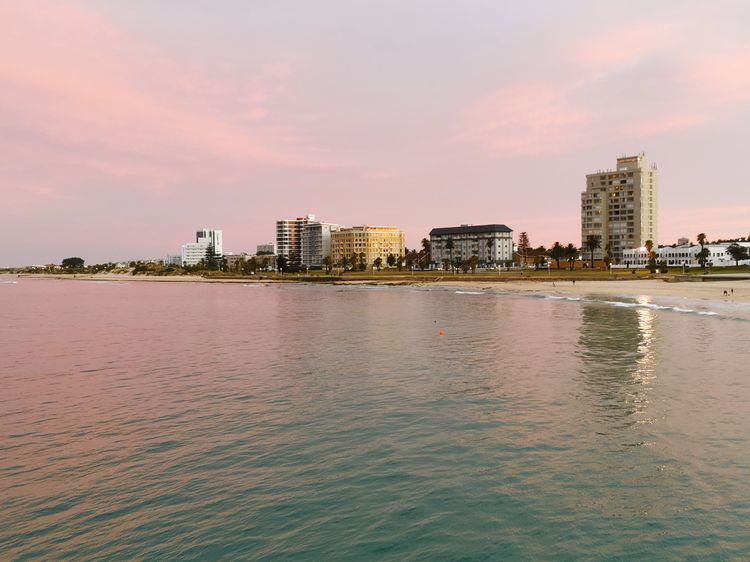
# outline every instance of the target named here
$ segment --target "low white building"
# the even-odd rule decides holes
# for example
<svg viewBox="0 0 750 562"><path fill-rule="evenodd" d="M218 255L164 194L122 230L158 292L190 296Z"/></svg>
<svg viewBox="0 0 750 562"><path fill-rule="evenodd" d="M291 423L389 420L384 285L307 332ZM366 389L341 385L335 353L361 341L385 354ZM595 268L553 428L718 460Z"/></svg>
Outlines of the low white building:
<svg viewBox="0 0 750 562"><path fill-rule="evenodd" d="M180 254L168 254L165 259L164 261L164 265L182 265L182 255Z"/></svg>
<svg viewBox="0 0 750 562"><path fill-rule="evenodd" d="M700 245L683 244L675 246L667 246L655 249L657 263L666 261L668 266L674 267L689 266L700 266L697 256L701 249ZM733 242L718 244L706 244L704 248L708 249L707 266L716 267L732 266L736 263L727 249ZM626 268L631 267L645 267L648 263L648 251L644 248L637 248L624 250L621 264L612 267ZM750 252L750 242L735 242L745 248ZM741 264L750 263L750 260L743 260Z"/></svg>
<svg viewBox="0 0 750 562"><path fill-rule="evenodd" d="M197 265L206 258L207 252L209 247L208 243L203 242L199 243L189 243L182 246L181 257L182 266L193 266Z"/></svg>

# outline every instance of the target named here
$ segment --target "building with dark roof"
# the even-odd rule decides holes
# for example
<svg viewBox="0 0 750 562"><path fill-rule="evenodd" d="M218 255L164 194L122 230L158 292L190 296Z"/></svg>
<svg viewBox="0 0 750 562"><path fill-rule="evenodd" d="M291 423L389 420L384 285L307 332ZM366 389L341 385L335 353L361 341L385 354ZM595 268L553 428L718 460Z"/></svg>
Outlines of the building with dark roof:
<svg viewBox="0 0 750 562"><path fill-rule="evenodd" d="M479 264L493 265L503 263L511 262L513 258L513 250L512 229L503 224L490 224L486 225L464 225L453 227L434 228L430 231L431 253L431 262L442 264L447 260L455 263L469 260L472 256L476 256Z"/></svg>

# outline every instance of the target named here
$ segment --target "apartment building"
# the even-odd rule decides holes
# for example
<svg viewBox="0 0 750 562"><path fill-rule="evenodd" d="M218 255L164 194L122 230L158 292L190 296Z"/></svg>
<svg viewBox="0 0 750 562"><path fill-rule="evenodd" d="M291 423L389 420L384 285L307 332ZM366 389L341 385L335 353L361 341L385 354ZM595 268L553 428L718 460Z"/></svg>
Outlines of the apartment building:
<svg viewBox="0 0 750 562"><path fill-rule="evenodd" d="M624 250L642 247L648 239L656 245L658 241L658 170L656 165L649 166L644 153L634 156L624 156L617 159L616 170L601 171L586 175L586 189L581 195L581 246L585 248L588 235L600 236L601 246L594 254L594 259L602 259L608 245L614 263L621 263Z"/></svg>
<svg viewBox="0 0 750 562"><path fill-rule="evenodd" d="M395 227L377 226L368 226L364 225L341 229L331 232L331 256L335 264L341 264L344 257L348 259L354 254L364 254L364 262L370 268L379 256L385 263L390 253L398 257L404 255L405 245L405 235L403 231Z"/></svg>
<svg viewBox="0 0 750 562"><path fill-rule="evenodd" d="M290 264L297 265L301 264L302 242L302 233L304 226L311 222L315 222L315 215L310 214L294 219L281 219L276 222L276 250L278 255L283 256L289 259Z"/></svg>
<svg viewBox="0 0 750 562"><path fill-rule="evenodd" d="M455 227L434 228L430 231L431 259L433 263L442 264L445 260L460 261L468 260L475 255L480 263L494 264L512 261L513 257L513 250L512 229L503 224L471 225L467 224Z"/></svg>
<svg viewBox="0 0 750 562"><path fill-rule="evenodd" d="M331 256L331 234L339 230L339 225L330 223L310 222L304 226L302 230L301 249L301 262L303 266L313 269L321 269L325 258Z"/></svg>

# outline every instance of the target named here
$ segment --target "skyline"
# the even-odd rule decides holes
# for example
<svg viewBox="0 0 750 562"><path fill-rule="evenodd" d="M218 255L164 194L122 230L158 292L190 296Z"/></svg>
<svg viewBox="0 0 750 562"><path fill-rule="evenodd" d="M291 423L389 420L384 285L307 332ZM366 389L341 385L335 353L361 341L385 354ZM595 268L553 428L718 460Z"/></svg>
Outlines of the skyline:
<svg viewBox="0 0 750 562"><path fill-rule="evenodd" d="M750 15L750 7L740 2L666 2L654 7L643 1L616 7L589 2L503 6L488 2L461 4L373 2L273 3L224 2L217 8L205 3L32 2L0 5L5 32L0 35L0 48L16 56L0 59L2 232L6 240L20 240L0 251L0 267L55 262L75 254L89 262L155 257L176 253L195 228L221 228L227 236L226 251L248 251L274 238L275 220L313 213L327 223L392 225L404 229L411 249L435 226L500 223L528 233L533 246L580 241L580 196L587 173L613 168L618 156L643 152L660 167L660 244L706 232L710 239L748 235L750 208L741 164L750 124L750 37L742 25Z"/></svg>

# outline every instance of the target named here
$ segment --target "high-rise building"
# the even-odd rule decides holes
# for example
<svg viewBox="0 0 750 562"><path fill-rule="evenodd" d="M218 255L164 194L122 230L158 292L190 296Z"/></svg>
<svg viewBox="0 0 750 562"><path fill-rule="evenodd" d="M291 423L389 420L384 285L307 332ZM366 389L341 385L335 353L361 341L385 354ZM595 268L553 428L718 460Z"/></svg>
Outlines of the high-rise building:
<svg viewBox="0 0 750 562"><path fill-rule="evenodd" d="M311 222L315 222L315 215L309 214L304 217L300 217L290 220L278 220L276 223L276 238L277 254L285 257L289 259L290 264L300 265L301 261L301 254L302 230L305 225Z"/></svg>
<svg viewBox="0 0 750 562"><path fill-rule="evenodd" d="M323 268L323 263L325 258L331 256L331 233L339 230L340 226L336 224L315 222L312 222L305 225L302 230L301 251L301 262L303 266L314 269Z"/></svg>
<svg viewBox="0 0 750 562"><path fill-rule="evenodd" d="M658 201L658 171L656 165L648 166L644 152L635 156L625 156L618 158L616 170L600 171L586 175L586 189L581 195L581 231L582 247L586 248L586 241L589 234L600 237L601 248L594 252L595 259L602 259L609 245L609 254L616 264L622 260L624 250L641 247L650 239L656 247L658 243Z"/></svg>
<svg viewBox="0 0 750 562"><path fill-rule="evenodd" d="M388 255L392 254L397 257L403 257L405 246L405 236L403 231L394 227L372 226L356 226L349 228L344 228L331 232L331 254L334 264L341 264L345 256L348 261L355 252L360 260L364 262L367 267L372 267L376 258L380 257L385 265Z"/></svg>
<svg viewBox="0 0 750 562"><path fill-rule="evenodd" d="M489 224L487 225L463 225L456 227L433 228L430 233L431 251L431 261L440 264L447 260L456 260L465 261L475 255L480 263L491 264L505 263L513 260L513 250L512 229L503 224Z"/></svg>
<svg viewBox="0 0 750 562"><path fill-rule="evenodd" d="M181 255L182 264L186 266L193 266L197 265L206 258L209 247L213 246L215 256L223 256L223 238L221 230L209 229L203 229L196 232L196 242L192 243L188 243L182 246Z"/></svg>
<svg viewBox="0 0 750 562"><path fill-rule="evenodd" d="M204 243L208 246L213 246L215 255L223 256L223 247L222 232L221 230L207 229L203 229L196 232L196 244Z"/></svg>

